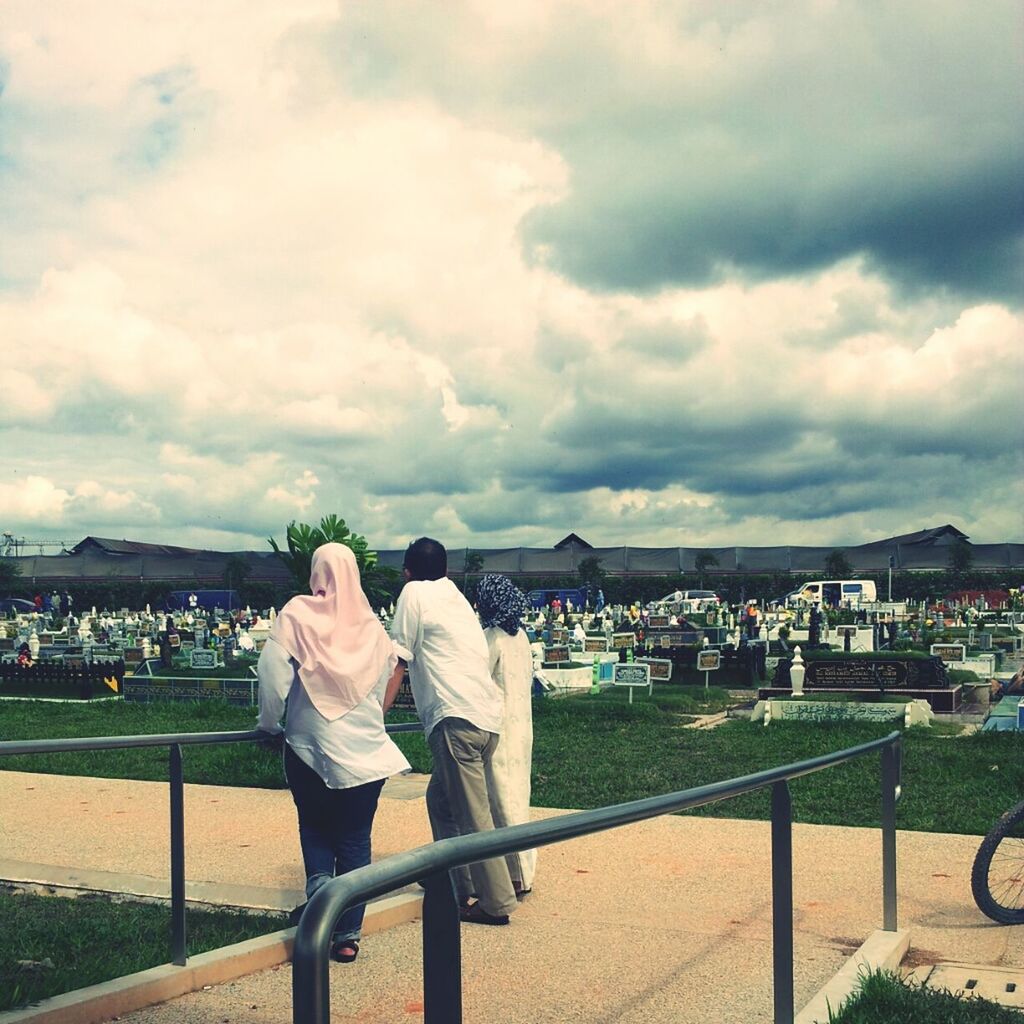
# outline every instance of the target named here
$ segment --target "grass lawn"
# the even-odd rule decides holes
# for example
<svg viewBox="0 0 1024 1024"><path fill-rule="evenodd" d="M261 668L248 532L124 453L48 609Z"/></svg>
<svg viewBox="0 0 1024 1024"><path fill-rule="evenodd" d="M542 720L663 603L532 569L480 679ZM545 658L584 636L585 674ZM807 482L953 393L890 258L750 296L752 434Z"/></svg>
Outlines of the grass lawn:
<svg viewBox="0 0 1024 1024"><path fill-rule="evenodd" d="M859 990L843 1005L838 1013L830 1014L829 1024L892 1024L897 1021L901 1024L1020 1024L1021 1015L1016 1011L977 997L967 999L959 998L946 991L929 989L905 983L896 975L885 972L878 972L862 977Z"/></svg>
<svg viewBox="0 0 1024 1024"><path fill-rule="evenodd" d="M170 912L168 906L112 901L105 897L64 898L0 892L0 1011L164 964L170 961ZM188 955L215 949L287 927L283 918L227 911L189 910L187 915Z"/></svg>
<svg viewBox="0 0 1024 1024"><path fill-rule="evenodd" d="M623 690L534 702L533 802L537 807L590 808L688 788L819 755L885 735L890 727L858 723L774 723L768 727L738 720L707 731L682 728L693 714L721 709L729 699L723 690L656 686L653 699L636 693L631 707ZM904 745L904 795L898 807L899 828L983 835L1002 811L1018 802L1024 787L1024 734L1000 731L955 737L955 726L908 729ZM253 725L253 711L220 704L60 704L13 702L0 705L0 735L8 739L247 729ZM880 758L872 756L800 779L791 784L795 821L876 827L880 813ZM277 788L285 786L279 757L250 743L183 748L186 782ZM7 757L0 766L12 770L163 780L167 778L167 751L156 749ZM767 819L770 795L764 790L693 812L722 817ZM416 771L430 771L430 755L420 734L396 736ZM409 713L389 716L389 720L409 720Z"/></svg>

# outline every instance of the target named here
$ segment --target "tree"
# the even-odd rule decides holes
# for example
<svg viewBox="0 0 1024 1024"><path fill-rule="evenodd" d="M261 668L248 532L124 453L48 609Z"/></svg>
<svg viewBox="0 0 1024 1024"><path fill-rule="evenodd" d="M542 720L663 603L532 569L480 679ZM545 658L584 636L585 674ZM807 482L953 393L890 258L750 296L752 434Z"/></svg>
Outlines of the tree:
<svg viewBox="0 0 1024 1024"><path fill-rule="evenodd" d="M470 574L476 574L480 573L484 566L485 561L483 556L480 552L471 550L467 548L465 553L464 566L463 594L468 594L468 578Z"/></svg>
<svg viewBox="0 0 1024 1024"><path fill-rule="evenodd" d="M14 582L21 574L21 569L14 561L7 558L0 558L0 590L4 590Z"/></svg>
<svg viewBox="0 0 1024 1024"><path fill-rule="evenodd" d="M577 566L577 572L582 588L586 591L587 599L595 602L597 591L603 590L607 575L601 567L601 559L596 556L588 556L580 561Z"/></svg>
<svg viewBox="0 0 1024 1024"><path fill-rule="evenodd" d="M299 592L308 590L312 556L316 549L326 543L334 542L343 544L352 550L359 569L364 592L373 606L390 600L391 589L398 578L394 570L379 565L377 553L371 550L365 538L351 531L342 518L332 514L322 518L318 526L293 521L288 524L286 532L287 551L283 551L272 536L268 541L274 551L291 572Z"/></svg>
<svg viewBox="0 0 1024 1024"><path fill-rule="evenodd" d="M237 590L242 586L251 573L251 567L245 557L239 554L230 554L225 562L223 580L224 587L229 590Z"/></svg>
<svg viewBox="0 0 1024 1024"><path fill-rule="evenodd" d="M720 565L718 558L709 550L703 549L696 555L694 563L695 569L699 576L699 588L703 590L704 584L704 574L709 568Z"/></svg>
<svg viewBox="0 0 1024 1024"><path fill-rule="evenodd" d="M951 576L952 588L956 590L967 589L969 575L973 567L973 552L970 544L965 538L958 538L950 548L948 559L948 564Z"/></svg>
<svg viewBox="0 0 1024 1024"><path fill-rule="evenodd" d="M825 559L824 564L825 575L828 579L839 580L852 578L853 572L853 567L844 551L838 548L832 550Z"/></svg>

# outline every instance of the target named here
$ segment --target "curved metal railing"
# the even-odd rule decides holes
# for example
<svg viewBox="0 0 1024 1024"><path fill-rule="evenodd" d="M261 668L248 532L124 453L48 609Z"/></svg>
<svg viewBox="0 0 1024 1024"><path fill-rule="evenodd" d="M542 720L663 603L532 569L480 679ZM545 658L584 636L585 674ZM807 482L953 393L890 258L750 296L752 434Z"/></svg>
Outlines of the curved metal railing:
<svg viewBox="0 0 1024 1024"><path fill-rule="evenodd" d="M670 813L695 808L771 786L774 1021L778 1024L793 1022L793 972L792 815L788 781L876 752L881 752L883 929L897 930L896 877L896 805L900 792L902 737L898 731L887 736L840 751L718 783L598 809L571 813L552 819L438 841L339 876L322 886L311 898L297 928L293 957L293 1024L330 1024L329 949L333 925L346 909L418 881L425 886L423 913L424 1024L458 1024L462 1021L460 923L457 901L449 874L450 869L483 860L575 838Z"/></svg>

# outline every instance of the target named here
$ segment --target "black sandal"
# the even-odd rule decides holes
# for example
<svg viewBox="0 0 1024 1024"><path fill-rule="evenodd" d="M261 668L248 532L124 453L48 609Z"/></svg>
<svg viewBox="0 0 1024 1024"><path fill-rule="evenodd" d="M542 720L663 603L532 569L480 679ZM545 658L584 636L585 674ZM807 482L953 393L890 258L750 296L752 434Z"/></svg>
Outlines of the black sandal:
<svg viewBox="0 0 1024 1024"><path fill-rule="evenodd" d="M339 939L332 942L330 953L332 960L339 963L350 963L355 961L359 952L359 944L358 940L350 939Z"/></svg>

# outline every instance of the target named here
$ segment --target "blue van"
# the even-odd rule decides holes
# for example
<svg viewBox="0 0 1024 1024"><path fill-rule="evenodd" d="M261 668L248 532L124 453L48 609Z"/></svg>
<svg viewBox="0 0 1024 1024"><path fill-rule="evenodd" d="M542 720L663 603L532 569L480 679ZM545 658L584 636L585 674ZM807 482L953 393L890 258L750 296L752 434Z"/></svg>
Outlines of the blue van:
<svg viewBox="0 0 1024 1024"><path fill-rule="evenodd" d="M587 592L585 588L570 588L568 589L546 589L530 591L527 595L527 600L531 608L538 610L548 607L557 597L561 603L563 610L567 608L567 604L570 600L574 609L581 610L586 602Z"/></svg>

